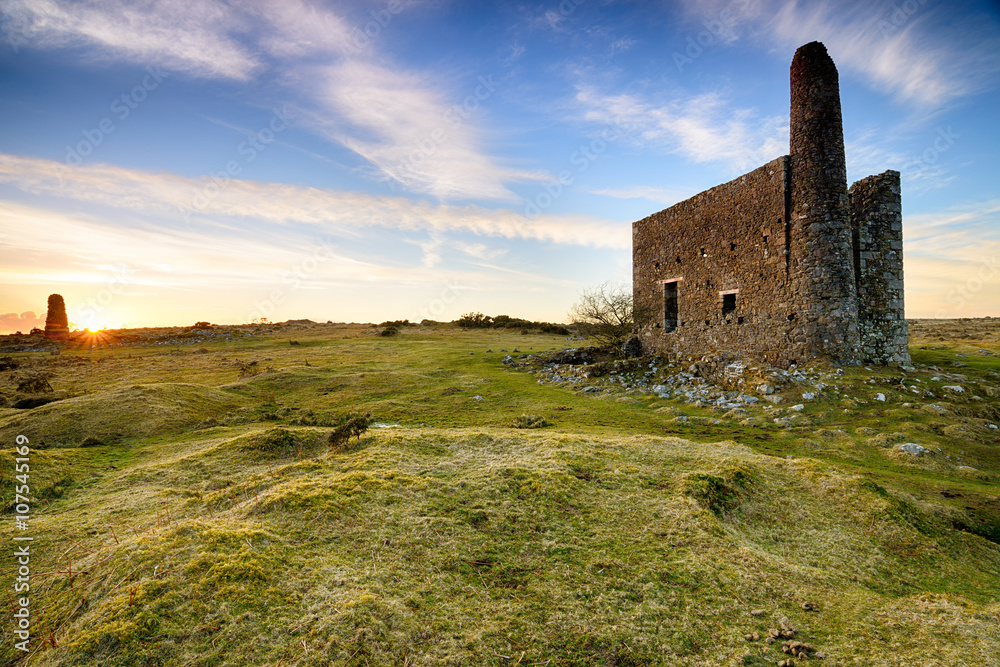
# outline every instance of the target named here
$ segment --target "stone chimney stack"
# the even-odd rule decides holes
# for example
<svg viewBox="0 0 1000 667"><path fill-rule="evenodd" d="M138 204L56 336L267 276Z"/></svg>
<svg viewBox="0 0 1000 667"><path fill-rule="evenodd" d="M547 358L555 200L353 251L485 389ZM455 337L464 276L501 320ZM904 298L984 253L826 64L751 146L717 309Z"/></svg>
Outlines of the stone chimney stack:
<svg viewBox="0 0 1000 667"><path fill-rule="evenodd" d="M67 338L69 333L68 322L64 300L62 296L58 294L53 294L48 297L45 330L46 338L63 339Z"/></svg>
<svg viewBox="0 0 1000 667"><path fill-rule="evenodd" d="M844 363L856 363L859 358L859 336L856 324L858 311L851 232L838 72L824 45L819 42L812 42L797 49L791 65L790 152L791 189L793 206L790 213L790 274L800 302L808 305L802 314L804 334L812 341L810 353Z"/></svg>

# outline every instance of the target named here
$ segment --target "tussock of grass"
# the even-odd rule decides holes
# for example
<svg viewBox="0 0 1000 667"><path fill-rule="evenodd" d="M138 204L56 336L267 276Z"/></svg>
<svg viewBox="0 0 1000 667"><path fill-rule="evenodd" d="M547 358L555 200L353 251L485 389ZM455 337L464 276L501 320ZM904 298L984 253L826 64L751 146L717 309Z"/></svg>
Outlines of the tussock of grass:
<svg viewBox="0 0 1000 667"><path fill-rule="evenodd" d="M542 416L536 415L523 414L514 420L513 425L516 428L529 429L546 427L552 424Z"/></svg>

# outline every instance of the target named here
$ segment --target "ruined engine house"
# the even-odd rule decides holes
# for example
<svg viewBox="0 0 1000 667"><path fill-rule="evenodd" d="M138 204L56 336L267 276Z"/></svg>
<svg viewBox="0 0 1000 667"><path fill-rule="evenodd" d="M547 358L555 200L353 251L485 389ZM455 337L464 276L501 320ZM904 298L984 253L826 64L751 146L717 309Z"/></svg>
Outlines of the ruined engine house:
<svg viewBox="0 0 1000 667"><path fill-rule="evenodd" d="M692 355L715 353L754 357L781 367L814 359L826 359L840 364L908 365L908 329L904 314L900 173L890 170L847 186L838 72L823 43L813 42L798 48L791 65L790 153L737 178L633 223L633 291L643 351Z"/></svg>

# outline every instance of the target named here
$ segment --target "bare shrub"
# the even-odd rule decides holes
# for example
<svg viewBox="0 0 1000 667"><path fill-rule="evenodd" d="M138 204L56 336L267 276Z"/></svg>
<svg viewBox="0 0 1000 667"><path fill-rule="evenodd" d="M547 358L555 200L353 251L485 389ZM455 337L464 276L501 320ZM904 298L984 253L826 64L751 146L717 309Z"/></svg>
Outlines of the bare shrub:
<svg viewBox="0 0 1000 667"><path fill-rule="evenodd" d="M572 321L602 345L614 346L620 352L623 342L633 334L636 321L642 318L635 311L631 286L619 283L617 284L608 282L582 291L579 300L571 309L569 314Z"/></svg>
<svg viewBox="0 0 1000 667"><path fill-rule="evenodd" d="M351 437L356 437L359 441L362 434L367 431L373 420L370 414L364 414L352 413L342 418L341 424L335 427L328 436L328 440L332 451L345 451L349 443Z"/></svg>

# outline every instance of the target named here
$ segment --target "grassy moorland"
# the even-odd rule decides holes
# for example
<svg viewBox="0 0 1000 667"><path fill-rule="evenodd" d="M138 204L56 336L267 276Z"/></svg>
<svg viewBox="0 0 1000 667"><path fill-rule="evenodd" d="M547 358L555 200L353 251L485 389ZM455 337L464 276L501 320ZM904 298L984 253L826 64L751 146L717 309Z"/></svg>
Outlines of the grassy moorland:
<svg viewBox="0 0 1000 667"><path fill-rule="evenodd" d="M126 334L60 350L2 353L1 404L35 396L16 389L27 378L44 377L52 389L37 396L61 399L33 408L1 408L4 573L13 572L14 502L14 438L22 434L31 440L31 665L771 665L790 658L781 648L790 639L811 645L796 665L1000 665L1000 428L1000 356L1000 320L912 323L913 370L812 367L777 388L782 403L761 402L740 416L661 397L604 376L583 383L553 382L501 363L505 354L531 354L582 344L559 336L407 326L390 338L364 325L281 325L130 337ZM348 412L371 412L375 426L345 445L329 445L331 425ZM28 664L29 656L14 649L7 619L0 657L6 665ZM18 598L4 574L4 617L11 620ZM542 428L513 428L521 414L543 418ZM670 371L667 361L651 359L647 379ZM918 457L897 448L915 442L927 450ZM768 643L769 629L787 635Z"/></svg>

